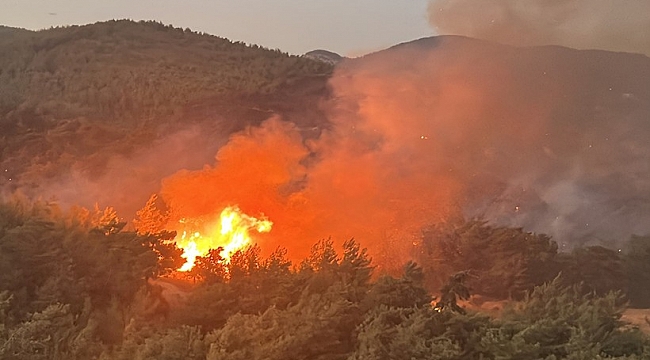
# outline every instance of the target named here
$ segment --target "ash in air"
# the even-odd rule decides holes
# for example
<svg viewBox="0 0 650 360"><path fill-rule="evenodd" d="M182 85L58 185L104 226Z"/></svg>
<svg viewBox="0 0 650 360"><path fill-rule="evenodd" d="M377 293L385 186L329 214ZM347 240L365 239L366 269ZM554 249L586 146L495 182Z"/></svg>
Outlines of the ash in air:
<svg viewBox="0 0 650 360"><path fill-rule="evenodd" d="M517 47L458 36L442 36L410 42L360 58L340 62L329 82L330 94L319 111L303 111L308 120L291 122L276 116L229 137L216 117L157 139L148 149L139 149L128 157L100 153L105 169L92 179L79 172L49 181L33 192L56 195L62 203L92 205L95 201L115 207L124 217L131 218L152 192L159 192L170 211L170 220L217 215L227 206L239 206L245 214L265 214L274 224L273 231L260 239L263 250L272 251L277 245L287 247L294 258L303 258L315 240L331 237L339 243L353 237L370 249L378 263L402 265L419 239L424 226L458 217L482 217L490 222L548 234L567 247L582 244L614 244L634 234L650 234L650 60L646 55L592 50L575 50L557 46ZM625 13L641 15L613 27L618 11L609 11L609 2L597 1L595 7L602 14L600 23L587 22L582 11L575 0L556 1L549 9L535 12L520 8L514 0L490 0L485 12L477 12L464 1L430 1L429 13L432 24L444 33L478 36L515 45L563 44L579 48L600 48L648 53L645 2L630 1ZM621 31L637 25L641 27L629 41L630 48L615 48ZM541 26L556 14L568 14L557 20L557 27ZM16 183L11 169L4 169L6 181ZM310 114L316 113L327 119L309 120ZM539 9L551 3L536 0Z"/></svg>
<svg viewBox="0 0 650 360"><path fill-rule="evenodd" d="M330 83L335 96L325 105L331 125L318 139L306 141L294 125L276 118L237 134L218 152L216 164L200 171L183 171L163 181L162 195L171 208L193 217L217 211L231 203L239 204L245 212L266 214L276 224L267 249L279 244L303 255L314 240L331 236L339 242L354 236L375 253L403 261L424 226L458 216L482 217L491 222L550 234L561 244L611 243L628 239L629 235L650 233L650 171L650 87L650 59L642 55L552 48L518 48L459 37L427 38L341 64Z"/></svg>

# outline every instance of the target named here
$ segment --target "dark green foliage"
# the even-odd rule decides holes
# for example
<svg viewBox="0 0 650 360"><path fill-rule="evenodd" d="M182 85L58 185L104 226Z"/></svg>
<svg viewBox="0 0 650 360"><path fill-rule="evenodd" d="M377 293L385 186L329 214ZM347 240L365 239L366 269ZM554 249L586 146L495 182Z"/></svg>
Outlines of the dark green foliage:
<svg viewBox="0 0 650 360"><path fill-rule="evenodd" d="M186 284L187 290L176 289L184 298L174 301L164 292L177 286L170 280L152 280L160 271L160 251L154 246L163 232L140 235L121 230L113 210L77 210L65 214L52 204L16 202L0 204L0 277L0 358L7 359L332 359L641 359L650 357L648 337L635 328L627 327L620 321L625 302L619 293L600 294L595 277L581 276L594 281L586 288L563 286L570 281L559 278L528 293L496 319L460 308L458 300L468 298L470 289L464 284L473 277L467 271L453 275L445 286L436 307L425 288L425 271L412 261L406 264L401 278L385 276L372 280L372 265L365 250L352 240L345 242L340 256L331 240L316 242L309 257L297 268L292 268L285 249L279 248L264 260L259 247L254 246L234 254L229 264L220 257L218 249L197 261L196 284ZM593 252L566 254L592 266L612 258L610 251L588 249ZM645 241L637 239L630 246L643 248Z"/></svg>
<svg viewBox="0 0 650 360"><path fill-rule="evenodd" d="M20 200L0 204L0 265L2 269L0 287L2 298L2 328L7 342L2 346L3 358L83 359L102 351L101 346L95 346L97 338L109 344L111 338L122 340L123 316L148 278L154 275L158 258L149 245L149 239L133 233L123 232L112 209L89 211L81 209L65 214L52 204L40 203L29 204Z"/></svg>
<svg viewBox="0 0 650 360"><path fill-rule="evenodd" d="M301 266L301 270L308 271L314 271L316 272L324 270L330 270L338 266L339 259L333 244L332 239L322 239L312 246L312 248L309 257L302 262Z"/></svg>
<svg viewBox="0 0 650 360"><path fill-rule="evenodd" d="M471 277L470 271L464 271L455 274L450 277L448 281L441 290L440 300L436 303L435 308L441 311L449 310L463 314L466 313L464 309L458 305L458 300L468 300L470 297L470 291L465 284L466 280Z"/></svg>
<svg viewBox="0 0 650 360"><path fill-rule="evenodd" d="M451 312L439 312L431 307L413 308L392 308L380 307L369 313L360 328L358 339L358 348L348 359L471 359L490 358L490 354L480 346L480 341L492 325L488 317L476 315L462 315Z"/></svg>
<svg viewBox="0 0 650 360"><path fill-rule="evenodd" d="M138 235L145 236L148 238L149 247L158 255L158 261L155 275L160 275L167 274L179 268L183 265L185 260L181 256L183 251L177 247L173 241L177 233L163 229L169 218L168 214L160 211L157 207L157 195L153 194L146 203L144 207L136 212L136 218L132 221Z"/></svg>
<svg viewBox="0 0 650 360"><path fill-rule="evenodd" d="M581 295L580 289L563 287L558 279L551 283L537 288L520 303L515 304L498 321L472 313L466 315L448 311L439 312L430 307L412 308L395 308L379 307L368 313L359 331L357 351L350 355L350 359L574 359L636 358L647 357L648 338L636 329L624 329L619 321L623 303L619 295L611 293L604 297Z"/></svg>
<svg viewBox="0 0 650 360"><path fill-rule="evenodd" d="M192 274L197 274L197 279L202 281L189 297L184 309L173 314L173 322L195 326L199 326L206 331L223 326L229 317L235 313L252 314L262 313L271 307L284 309L291 303L296 303L303 289L297 286L296 276L289 269L291 263L286 259L286 249L278 249L265 261L261 260L259 247L253 246L232 255L230 263L224 264L217 250L213 250L208 257L199 258L196 269L192 269ZM201 312L191 311L198 308Z"/></svg>
<svg viewBox="0 0 650 360"><path fill-rule="evenodd" d="M200 286L191 293L184 306L177 311L170 314L172 323L181 325L198 326L206 331L223 326L231 315L242 311L242 303L239 298L250 295L246 294L237 294L234 288L228 284L222 283L216 283L207 285ZM200 311L195 311L195 309L200 309Z"/></svg>
<svg viewBox="0 0 650 360"><path fill-rule="evenodd" d="M235 315L229 318L225 326L206 337L211 344L207 359L344 359L349 351L349 333L354 330L355 324L350 322L350 315L354 316L356 311L354 305L334 293L306 295L295 305L283 310L271 307L261 315Z"/></svg>
<svg viewBox="0 0 650 360"><path fill-rule="evenodd" d="M66 27L27 33L23 36L0 43L3 49L0 64L2 68L0 89L9 93L11 88L18 93L21 105L32 105L36 114L51 113L70 116L87 115L89 110L98 110L103 117L121 118L143 114L150 116L162 115L178 106L209 96L231 92L242 94L269 93L282 85L307 75L329 74L331 66L308 59L208 35L182 31L158 23L121 20L98 23L91 25ZM4 104L4 109L15 110L10 102Z"/></svg>
<svg viewBox="0 0 650 360"><path fill-rule="evenodd" d="M404 268L404 275L397 279L390 276L383 276L371 285L367 296L363 303L365 308L371 309L376 307L383 306L402 308L420 307L429 305L432 299L428 292L424 287L424 276L420 267L413 262L408 262Z"/></svg>
<svg viewBox="0 0 650 360"><path fill-rule="evenodd" d="M438 275L429 279L428 288L433 289L441 289L444 279L460 271L469 270L477 276L468 283L474 293L496 298L521 298L527 290L552 279L559 271L554 261L557 254L557 244L546 235L524 232L521 228L491 227L484 221L473 220L441 224L431 227L424 232L421 247L416 256L423 265L426 272Z"/></svg>
<svg viewBox="0 0 650 360"><path fill-rule="evenodd" d="M74 316L70 313L70 309L69 305L54 304L47 307L41 312L31 315L28 320L13 328L9 332L8 339L0 350L3 359L65 359L61 354L69 353L67 347L76 333L74 321Z"/></svg>
<svg viewBox="0 0 650 360"><path fill-rule="evenodd" d="M72 171L94 178L103 174L107 164L113 156L127 156L159 139L161 134L169 134L189 124L201 123L203 128L222 136L262 121L275 113L286 115L298 124L311 121L319 117L318 110L310 110L315 116L305 117L305 107L313 107L327 92L326 83L332 71L332 66L305 58L204 34L181 30L154 22L105 21L91 25L56 28L34 32L26 31L0 34L0 168L10 170L2 175L13 180L6 185L9 189L38 187L58 176L67 175Z"/></svg>
<svg viewBox="0 0 650 360"><path fill-rule="evenodd" d="M603 295L611 291L623 291L627 288L625 272L625 269L618 251L605 248L601 246L592 246L588 247L575 249L571 254L562 254L558 259L563 276L562 277L566 284L582 284L582 289L586 292L594 292Z"/></svg>
<svg viewBox="0 0 650 360"><path fill-rule="evenodd" d="M85 288L92 300L99 305L106 306L114 298L125 304L129 303L146 278L151 277L155 274L157 259L156 254L148 248L142 238L133 233L121 233L106 236L98 235L78 240L72 245L76 250L71 256L74 274L79 285Z"/></svg>
<svg viewBox="0 0 650 360"><path fill-rule="evenodd" d="M643 339L638 330L622 330L620 319L625 303L620 294L610 293L602 297L591 295L583 295L583 291L576 287L563 287L559 278L552 282L536 289L521 302L503 316L503 324L494 337L489 339L501 351L517 358L545 358L551 356L563 358L584 352L605 357L612 356L640 355L647 340Z"/></svg>
<svg viewBox="0 0 650 360"><path fill-rule="evenodd" d="M369 288L369 284L373 269L371 266L371 260L368 255L366 249L362 249L358 243L352 239L345 242L343 246L343 257L339 265L339 271L341 275L341 281L344 287L348 289L348 299L354 302L358 302L362 300Z"/></svg>
<svg viewBox="0 0 650 360"><path fill-rule="evenodd" d="M190 325L199 325L207 331L222 326L231 315L236 313L249 314L257 314L265 312L271 307L283 310L298 303L305 296L333 291L353 303L359 303L364 300L369 287L371 268L365 249L361 249L358 244L351 240L345 243L343 259L339 265L338 256L331 240L322 240L315 245L309 258L303 263L300 271L294 272L290 270L291 262L286 259L286 249L279 248L265 260L261 260L259 247L254 246L234 254L225 268L225 276L215 281L205 281L193 292L188 300L187 312L183 311L176 315L175 322ZM195 308L205 309L199 315L189 310ZM222 269L223 263L212 264L217 268Z"/></svg>
<svg viewBox="0 0 650 360"><path fill-rule="evenodd" d="M243 250L239 250L231 255L230 261L228 265L228 270L230 278L234 283L240 280L247 279L259 272L261 268L261 255L260 257L261 250L258 245L254 245Z"/></svg>
<svg viewBox="0 0 650 360"><path fill-rule="evenodd" d="M444 336L444 331L438 322L441 316L430 308L389 308L381 307L368 314L360 328L358 348L348 359L367 360L375 359L379 360L400 359L448 359L457 358L462 350L448 338Z"/></svg>
<svg viewBox="0 0 650 360"><path fill-rule="evenodd" d="M650 236L632 236L626 247L622 260L628 282L627 295L633 307L650 308Z"/></svg>
<svg viewBox="0 0 650 360"><path fill-rule="evenodd" d="M173 241L176 236L176 232L163 231L157 234L148 234L146 244L154 253L158 259L153 275L154 276L166 275L180 268L184 264L185 259L181 257L183 250L179 249Z"/></svg>
<svg viewBox="0 0 650 360"><path fill-rule="evenodd" d="M643 274L647 273L643 256L646 252L638 237L631 243L636 249L628 264L624 265L620 252L599 246L593 246L575 249L570 253L558 253L557 244L546 235L529 233L517 228L493 227L482 221L473 220L441 224L431 227L424 232L422 245L417 254L427 273L437 274L428 278L428 288L433 290L442 289L443 279L463 270L470 270L473 275L466 284L472 293L496 299L521 299L526 292L541 284L550 281L561 272L564 285L582 284L581 289L586 292L594 292L603 295L610 291L626 291L628 278L634 278L638 285L636 294L642 293L647 286L643 285ZM635 295L635 301L639 302L641 296ZM633 266L639 269L635 272L631 270Z"/></svg>

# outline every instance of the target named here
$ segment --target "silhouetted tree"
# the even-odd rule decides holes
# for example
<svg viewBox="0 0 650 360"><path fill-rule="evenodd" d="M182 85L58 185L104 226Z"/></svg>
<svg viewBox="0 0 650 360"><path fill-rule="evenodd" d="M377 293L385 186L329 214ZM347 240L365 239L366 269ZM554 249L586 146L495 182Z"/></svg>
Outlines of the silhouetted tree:
<svg viewBox="0 0 650 360"><path fill-rule="evenodd" d="M626 245L622 259L628 283L627 291L627 295L633 307L650 308L650 236L632 236Z"/></svg>
<svg viewBox="0 0 650 360"><path fill-rule="evenodd" d="M577 284L581 284L584 292L596 292L597 294L604 295L611 291L623 291L627 288L627 283L625 271L621 258L618 252L601 246L589 246L591 247L578 248L574 249L570 254L563 254L559 258L562 274L562 279L566 285Z"/></svg>
<svg viewBox="0 0 650 360"><path fill-rule="evenodd" d="M380 306L384 306L400 308L407 308L429 306L432 299L424 287L424 276L422 268L410 260L404 267L404 273L402 277L397 279L386 275L381 277L371 285L367 296L363 303L365 309L371 309Z"/></svg>
<svg viewBox="0 0 650 360"><path fill-rule="evenodd" d="M545 235L526 232L519 228L495 227L490 226L484 221L472 220L438 224L427 229L423 233L422 245L418 249L416 256L425 268L426 272L437 275L429 278L428 287L432 289L442 288L444 279L460 271L471 270L478 278L469 280L469 284L475 293L496 298L521 298L526 291L554 278L559 271L555 259L558 250L557 244Z"/></svg>
<svg viewBox="0 0 650 360"><path fill-rule="evenodd" d="M228 274L227 266L225 264L225 259L220 255L224 248L220 247L219 248L210 250L206 256L196 258L194 266L190 271L190 275L195 278L208 284L226 281Z"/></svg>
<svg viewBox="0 0 650 360"><path fill-rule="evenodd" d="M470 291L465 282L473 275L468 271L462 271L451 276L448 281L441 290L440 300L436 303L435 308L440 311L450 310L464 315L467 312L457 304L458 300L468 300L470 296Z"/></svg>

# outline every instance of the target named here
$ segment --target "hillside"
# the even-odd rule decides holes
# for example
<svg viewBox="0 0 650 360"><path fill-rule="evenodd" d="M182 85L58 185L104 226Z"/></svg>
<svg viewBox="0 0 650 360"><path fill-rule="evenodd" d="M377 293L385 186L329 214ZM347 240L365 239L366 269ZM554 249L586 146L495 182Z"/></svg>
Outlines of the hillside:
<svg viewBox="0 0 650 360"><path fill-rule="evenodd" d="M644 55L564 48L555 46L521 48L456 36L444 36L419 39L355 59L345 59L334 67L326 63L151 22L112 21L36 32L10 28L0 29L0 187L7 193L17 188L31 196L54 196L64 204L113 205L130 217L161 185L161 181L182 169L197 170L214 163L214 156L232 133L276 115L295 123L303 136L317 139L324 128L334 129L328 134L349 139L358 145L346 149L340 139L307 149L311 157L300 163L319 174L332 174L364 152L371 154L376 164L350 165L356 177L364 176L363 168L396 169L368 180L377 191L368 199L381 200L389 221L409 221L416 230L438 215L426 197L462 207L465 215L551 235L569 249L577 244L615 244L634 234L647 234L650 230L646 217L650 214L649 149L647 143L650 132L650 59ZM365 208L361 218L349 214L331 222L342 226L343 236L373 236ZM455 192L431 184L431 179L441 179L444 173ZM339 188L337 193L363 197L362 189ZM317 163L327 153L341 157ZM337 234L331 228L327 234L309 234L315 238ZM291 186L303 188L302 178ZM315 169L330 164L332 169ZM349 203L349 197L335 202Z"/></svg>
<svg viewBox="0 0 650 360"><path fill-rule="evenodd" d="M156 22L137 22L123 20L45 30L36 32L5 27L0 30L0 166L5 173L0 183L11 179L15 186L38 186L39 182L70 170L76 160L83 160L90 171L100 173L106 160L102 154L115 153L127 155L163 134L192 123L209 121L218 133L227 133L261 121L275 112L295 121L318 121L320 116L314 104L326 94L325 83L333 68L324 63L218 37L163 25ZM289 96L298 101L285 101Z"/></svg>
<svg viewBox="0 0 650 360"><path fill-rule="evenodd" d="M0 27L0 355L2 359L534 359L647 359L650 351L646 314L650 304L650 96L650 59L643 55L551 47L520 48L454 36L420 39L356 59L344 59L336 66L150 22L118 21L36 32ZM29 196L4 197L16 188Z"/></svg>

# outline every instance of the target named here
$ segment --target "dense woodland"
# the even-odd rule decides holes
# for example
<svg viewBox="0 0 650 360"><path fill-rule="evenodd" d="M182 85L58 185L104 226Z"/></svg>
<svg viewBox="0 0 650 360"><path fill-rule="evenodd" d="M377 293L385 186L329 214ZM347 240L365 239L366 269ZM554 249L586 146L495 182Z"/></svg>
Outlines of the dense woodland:
<svg viewBox="0 0 650 360"><path fill-rule="evenodd" d="M0 168L8 170L2 176L11 179L13 189L35 187L83 163L80 170L92 176L100 176L110 156L119 155L127 156L137 149L149 146L153 140L193 123L201 122L205 129L216 128L215 132L229 133L260 122L276 112L298 124L318 120L320 115L314 105L326 92L325 84L333 69L333 65L286 53L155 22L137 22L122 20L36 31L0 27Z"/></svg>
<svg viewBox="0 0 650 360"><path fill-rule="evenodd" d="M36 32L16 30L6 30L0 34L0 44L3 50L0 59L0 114L8 117L21 115L7 113L14 111L26 114L31 111L34 115L54 113L58 116L99 116L119 122L138 116L147 115L153 116L166 115L185 104L219 94L250 94L269 93L304 76L322 76L331 73L331 65L298 56L291 56L278 50L268 49L154 22L135 22L123 20L98 23L93 25L65 27Z"/></svg>
<svg viewBox="0 0 650 360"><path fill-rule="evenodd" d="M286 250L280 248L264 259L257 245L236 253L229 263L220 258L218 249L198 261L198 265L182 280L160 280L183 263L178 250L167 242L171 235L164 231L127 232L112 209L61 211L56 205L15 200L0 204L0 356L4 359L593 359L603 358L642 359L650 355L648 337L640 331L619 321L625 306L648 306L647 267L650 262L650 237L634 237L623 252L598 247L582 248L569 253L558 253L556 242L543 235L526 233L518 229L493 227L481 221L464 221L454 225L434 226L423 232L420 261L405 263L401 275L376 274L370 256L352 239L338 250L328 238L315 243L309 256L298 264L288 260ZM499 316L491 317L460 302L479 295L486 298L511 300Z"/></svg>

